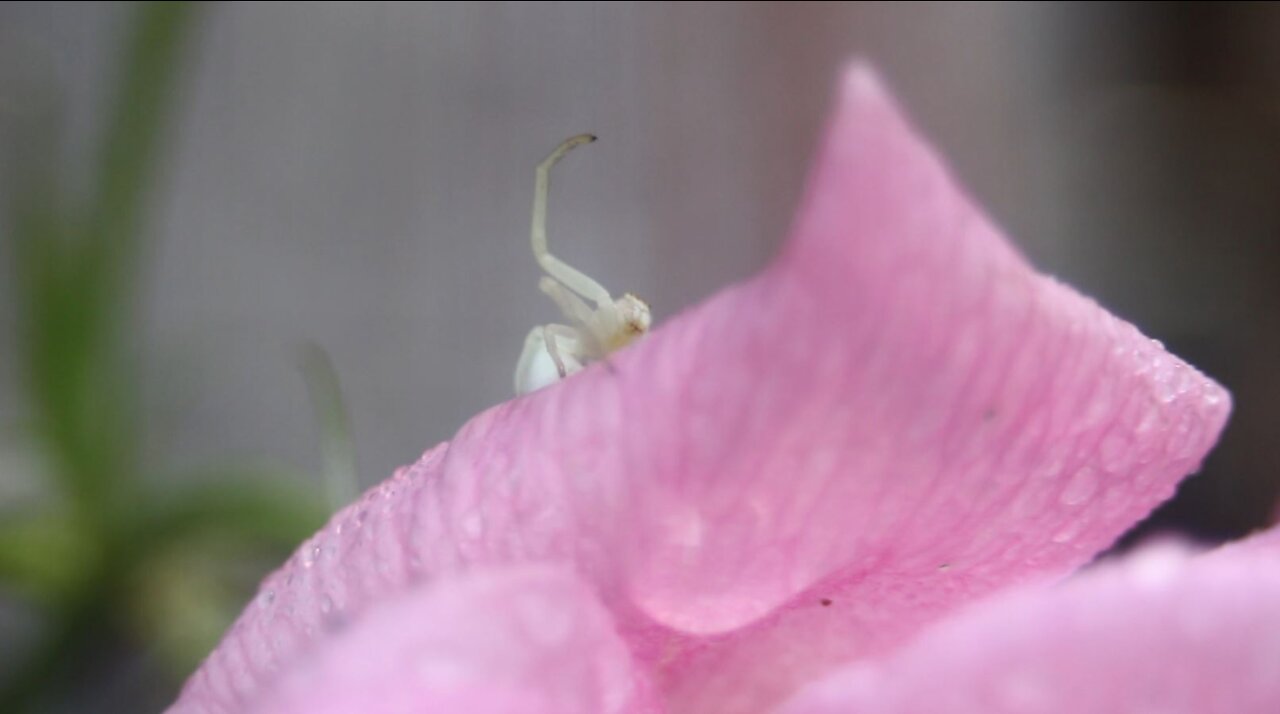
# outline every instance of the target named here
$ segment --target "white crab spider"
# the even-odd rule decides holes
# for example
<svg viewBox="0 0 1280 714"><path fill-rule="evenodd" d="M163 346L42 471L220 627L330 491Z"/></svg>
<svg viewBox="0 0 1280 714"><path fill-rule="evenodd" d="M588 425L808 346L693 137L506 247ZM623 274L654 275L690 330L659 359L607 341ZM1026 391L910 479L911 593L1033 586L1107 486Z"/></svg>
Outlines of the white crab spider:
<svg viewBox="0 0 1280 714"><path fill-rule="evenodd" d="M646 303L629 293L615 299L596 281L552 255L547 248L546 225L546 208L550 168L574 147L595 141L595 136L584 134L567 139L537 166L532 216L531 240L534 256L546 275L539 280L539 289L557 304L569 324L549 324L533 328L526 338L514 375L516 393L523 394L534 391L566 377L628 345L647 331L651 323L650 310Z"/></svg>

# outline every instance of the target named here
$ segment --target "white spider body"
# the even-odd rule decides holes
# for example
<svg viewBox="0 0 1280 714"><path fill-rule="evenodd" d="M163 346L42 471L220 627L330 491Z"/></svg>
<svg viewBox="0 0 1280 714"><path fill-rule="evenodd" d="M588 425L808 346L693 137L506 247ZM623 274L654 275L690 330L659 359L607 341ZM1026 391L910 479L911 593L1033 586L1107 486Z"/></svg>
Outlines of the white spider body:
<svg viewBox="0 0 1280 714"><path fill-rule="evenodd" d="M564 325L550 325L534 327L527 336L515 373L515 387L518 395L541 389L581 370L586 360L578 357L584 351L584 347L578 339L570 334L574 329ZM557 338L547 335L547 328L563 328L566 333ZM554 348L559 358L558 365L550 350Z"/></svg>
<svg viewBox="0 0 1280 714"><path fill-rule="evenodd" d="M626 346L647 332L651 320L648 305L630 293L614 300L602 285L548 253L545 225L549 168L573 147L594 141L595 137L586 134L572 137L560 146L537 167L531 235L531 241L535 258L546 274L539 282L539 289L556 303L570 324L550 324L536 327L528 334L514 374L515 388L519 395L531 392L560 380Z"/></svg>

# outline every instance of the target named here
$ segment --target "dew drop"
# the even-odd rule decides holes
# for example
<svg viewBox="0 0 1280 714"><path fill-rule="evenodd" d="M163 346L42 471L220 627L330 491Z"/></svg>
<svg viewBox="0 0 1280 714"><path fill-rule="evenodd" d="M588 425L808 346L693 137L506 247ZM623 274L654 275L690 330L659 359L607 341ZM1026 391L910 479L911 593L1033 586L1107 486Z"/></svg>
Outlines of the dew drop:
<svg viewBox="0 0 1280 714"><path fill-rule="evenodd" d="M1092 395L1088 400L1082 420L1086 424L1090 426L1103 423L1115 410L1115 403L1107 390L1100 390Z"/></svg>
<svg viewBox="0 0 1280 714"><path fill-rule="evenodd" d="M1189 367L1180 363L1176 371L1177 377L1177 391L1179 396L1185 396L1191 393L1195 386L1195 376Z"/></svg>
<svg viewBox="0 0 1280 714"><path fill-rule="evenodd" d="M1135 427L1135 432L1140 435L1149 433L1157 426L1160 419L1159 414L1153 409L1148 409L1141 417Z"/></svg>
<svg viewBox="0 0 1280 714"><path fill-rule="evenodd" d="M1091 467L1086 466L1081 468L1071 477L1060 496L1061 503L1071 506L1078 505L1088 500L1095 492L1098 486L1098 479L1096 473Z"/></svg>
<svg viewBox="0 0 1280 714"><path fill-rule="evenodd" d="M1126 490L1118 488L1108 489L1102 496L1101 511L1108 518L1114 518L1125 512L1130 507L1130 496Z"/></svg>
<svg viewBox="0 0 1280 714"><path fill-rule="evenodd" d="M1037 512L1042 505L1041 497L1039 488L1028 487L1024 487L1022 493L1017 496L1011 505L1011 512L1017 518L1025 518Z"/></svg>
<svg viewBox="0 0 1280 714"><path fill-rule="evenodd" d="M1099 455L1103 466L1109 473L1122 473L1132 464L1133 460L1130 443L1122 436L1113 432L1104 437L1099 447Z"/></svg>
<svg viewBox="0 0 1280 714"><path fill-rule="evenodd" d="M1191 458L1197 455L1202 447L1205 429L1202 423L1198 421L1193 421L1187 426L1185 435L1180 442L1180 447L1177 451L1176 455L1180 458Z"/></svg>
<svg viewBox="0 0 1280 714"><path fill-rule="evenodd" d="M1143 467L1136 474L1133 479L1133 484L1138 490L1145 489L1157 480L1165 476L1165 471L1164 464L1159 462L1154 465L1150 465L1153 459L1151 454L1140 455L1139 462Z"/></svg>
<svg viewBox="0 0 1280 714"><path fill-rule="evenodd" d="M1083 528L1083 521L1074 518L1067 521L1051 538L1054 543L1063 544L1068 543L1076 538Z"/></svg>

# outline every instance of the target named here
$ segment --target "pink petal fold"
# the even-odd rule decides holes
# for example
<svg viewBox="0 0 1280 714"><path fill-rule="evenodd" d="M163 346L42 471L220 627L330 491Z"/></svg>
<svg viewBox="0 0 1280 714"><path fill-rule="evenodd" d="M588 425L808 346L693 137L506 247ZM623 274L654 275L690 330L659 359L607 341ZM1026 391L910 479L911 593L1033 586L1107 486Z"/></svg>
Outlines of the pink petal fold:
<svg viewBox="0 0 1280 714"><path fill-rule="evenodd" d="M631 714L656 711L621 639L616 634L608 614L589 591L570 574L543 566L521 566L465 575L393 596L356 623L328 622L326 627L332 634L300 660L275 685L256 701L251 711L264 714L416 714L422 712L466 712L474 714ZM220 684L233 691L238 684L231 677Z"/></svg>
<svg viewBox="0 0 1280 714"><path fill-rule="evenodd" d="M1160 712L1164 714L1271 714L1280 711L1280 549L1274 533L1269 544L1256 541L1198 556L1174 543L1149 547L1117 563L1105 564L1058 588L1034 587L987 601L932 630L884 663L854 665L810 687L781 710L781 714L934 714L1047 714Z"/></svg>
<svg viewBox="0 0 1280 714"><path fill-rule="evenodd" d="M1016 582L1064 575L1088 560L1166 497L1213 445L1230 409L1226 391L1087 299L1033 270L957 186L865 66L848 70L790 240L780 257L761 274L668 321L638 345L560 384L490 410L340 514L262 587L274 600L249 609L183 693L214 712L237 706L208 683L230 667L244 674L243 698L321 639L328 607L350 618L414 583L482 563L569 562L614 614L637 659L652 669L673 711L758 711L838 663L885 653L964 603Z"/></svg>

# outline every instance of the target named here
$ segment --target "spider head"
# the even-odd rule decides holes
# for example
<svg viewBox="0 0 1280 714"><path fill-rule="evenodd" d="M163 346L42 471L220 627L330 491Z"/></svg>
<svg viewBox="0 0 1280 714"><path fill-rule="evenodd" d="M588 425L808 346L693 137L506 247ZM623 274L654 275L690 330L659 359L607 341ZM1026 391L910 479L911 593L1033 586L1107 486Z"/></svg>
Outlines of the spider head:
<svg viewBox="0 0 1280 714"><path fill-rule="evenodd" d="M649 306L641 299L632 294L628 293L615 300L615 306L618 319L619 329L613 340L614 344L610 345L610 351L626 346L647 332L651 324L651 315Z"/></svg>

